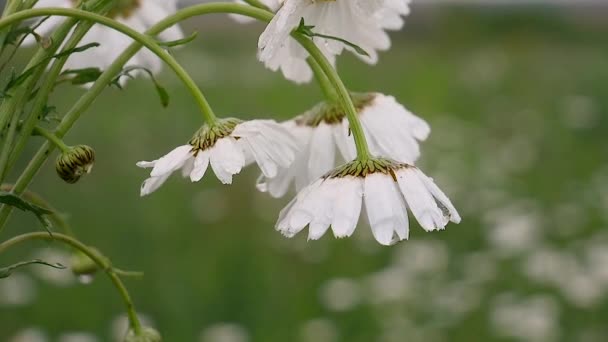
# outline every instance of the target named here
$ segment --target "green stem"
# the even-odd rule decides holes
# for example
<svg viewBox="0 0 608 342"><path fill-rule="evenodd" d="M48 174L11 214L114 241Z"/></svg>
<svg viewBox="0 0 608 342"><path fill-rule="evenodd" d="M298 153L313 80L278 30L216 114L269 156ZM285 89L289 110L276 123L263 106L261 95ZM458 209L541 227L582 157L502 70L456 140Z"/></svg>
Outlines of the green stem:
<svg viewBox="0 0 608 342"><path fill-rule="evenodd" d="M39 8L26 10L10 15L0 20L0 30L9 25L31 18L50 15L71 17L90 21L107 26L128 36L146 47L164 61L176 74L182 81L189 90L195 99L202 113L205 120L210 124L216 123L217 119L206 99L194 81L178 62L152 38L133 29L110 18L93 13L77 9L67 8Z"/></svg>
<svg viewBox="0 0 608 342"><path fill-rule="evenodd" d="M311 39L295 32L292 35L319 65L320 68L327 77L336 91L346 113L349 123L351 133L352 132L357 151L357 159L363 161L370 159L372 157L369 150L362 126L359 120L358 115L350 94L336 71L331 64Z"/></svg>
<svg viewBox="0 0 608 342"><path fill-rule="evenodd" d="M70 147L65 144L58 136L51 132L39 126L36 126L33 131L33 133L44 137L50 142L54 144L57 147L63 152L69 152L70 148Z"/></svg>
<svg viewBox="0 0 608 342"><path fill-rule="evenodd" d="M9 119L16 120L15 116L20 117L22 110L27 102L30 95L38 81L41 77L50 61L50 57L54 55L61 43L76 23L76 19L69 19L59 26L52 35L51 41L55 42L48 49L39 48L26 67L25 70L32 68L38 68L28 78L24 83L15 89L11 89L10 96L6 97L0 107L0 133L1 133ZM11 133L12 129L16 129L16 125L12 125L9 129L8 135L2 139L3 149L3 153L0 157L0 181L4 181L4 177L8 170L7 164L10 162L10 153L13 147L16 131ZM5 151L9 156L4 155Z"/></svg>
<svg viewBox="0 0 608 342"><path fill-rule="evenodd" d="M20 235L4 242L0 244L0 253L15 245L31 240L59 241L68 245L75 249L80 251L86 255L97 264L100 268L104 270L121 296L125 304L131 328L132 328L136 335L141 335L142 327L136 312L135 307L128 291L108 260L97 252L91 248L76 239L66 235L55 233L52 236L45 232L39 232Z"/></svg>
<svg viewBox="0 0 608 342"><path fill-rule="evenodd" d="M318 62L316 62L313 58L309 57L306 61L312 70L316 80L324 95L327 101L331 103L337 103L340 101L337 93L334 87L330 81L321 68Z"/></svg>
<svg viewBox="0 0 608 342"><path fill-rule="evenodd" d="M272 12L271 9L260 1L258 0L244 0L245 2L251 6L264 10L271 12Z"/></svg>
<svg viewBox="0 0 608 342"><path fill-rule="evenodd" d="M113 78L119 73L123 66L143 46L138 42L134 42L107 68L89 90L76 102L57 128L56 135L62 137L94 101ZM263 21L268 22L272 20L273 14L269 12L249 6L232 3L206 3L192 6L181 10L159 22L147 31L147 35L156 35L177 23L196 16L217 13L229 13L245 15ZM39 149L17 181L13 193L20 194L25 190L53 150L53 145L46 141ZM9 206L5 206L0 209L0 230L1 232L13 209ZM351 104L350 118L355 111L347 91L345 91ZM329 69L333 70L328 61Z"/></svg>
<svg viewBox="0 0 608 342"><path fill-rule="evenodd" d="M69 56L64 56L54 61L51 67L46 73L46 78L38 90L37 94L29 113L23 121L20 137L12 151L7 167L10 170L27 144L35 125L40 121L40 116L44 110L48 100L49 95L55 87L56 80L59 76ZM63 51L68 51L76 47L80 41L94 24L90 22L81 22L76 28L70 38L65 42Z"/></svg>
<svg viewBox="0 0 608 342"><path fill-rule="evenodd" d="M61 228L65 234L71 236L75 236L69 224L62 213L61 213L55 208L44 198L39 194L32 191L25 190L21 195L22 198L27 201L50 211L51 213L46 216L51 220L53 226ZM14 188L14 184L2 184L0 187L0 191L8 192L12 192Z"/></svg>

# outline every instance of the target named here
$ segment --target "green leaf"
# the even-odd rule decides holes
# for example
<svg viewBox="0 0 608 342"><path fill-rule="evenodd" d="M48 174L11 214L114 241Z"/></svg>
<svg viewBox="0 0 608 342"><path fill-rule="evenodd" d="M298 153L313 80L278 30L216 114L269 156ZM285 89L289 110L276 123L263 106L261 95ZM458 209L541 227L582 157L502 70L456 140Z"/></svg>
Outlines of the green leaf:
<svg viewBox="0 0 608 342"><path fill-rule="evenodd" d="M34 28L27 26L23 26L25 27L20 27L13 30L8 33L5 39L4 45L17 45L20 39L23 35L27 36L25 35L31 34L35 36L37 41L38 41L40 36L34 31Z"/></svg>
<svg viewBox="0 0 608 342"><path fill-rule="evenodd" d="M69 80L72 85L80 85L89 83L94 82L101 76L102 72L100 68L91 67L93 68L74 69L66 70L61 73L61 76L69 76L74 75L73 77L69 77Z"/></svg>
<svg viewBox="0 0 608 342"><path fill-rule="evenodd" d="M85 44L85 45L66 50L59 53L51 57L52 58L60 58L62 57L71 55L71 54L83 52L92 48L95 48L100 46L100 44L95 42L93 43Z"/></svg>
<svg viewBox="0 0 608 342"><path fill-rule="evenodd" d="M170 97L168 91L158 81L155 77L152 71L144 67L138 66L131 66L123 69L121 73L114 78L110 84L113 85L122 90L122 86L120 84L120 78L125 77L134 78L131 72L134 71L139 70L143 71L147 73L154 85L161 102L161 104L164 108L168 107L170 101Z"/></svg>
<svg viewBox="0 0 608 342"><path fill-rule="evenodd" d="M318 37L326 39L333 40L340 42L354 49L356 53L365 56L370 57L369 53L359 46L353 43L341 38L329 35L322 34L313 32L312 29L316 26L310 26L306 25L303 18L301 18L299 25L294 31L311 38Z"/></svg>
<svg viewBox="0 0 608 342"><path fill-rule="evenodd" d="M9 278L13 272L17 269L28 265L37 264L46 266L51 267L57 269L66 269L66 267L58 263L52 264L41 260L35 259L35 260L20 262L10 266L4 268L0 268L0 279Z"/></svg>
<svg viewBox="0 0 608 342"><path fill-rule="evenodd" d="M14 207L20 210L33 213L48 232L52 235L50 229L52 226L50 221L46 216L53 213L52 211L47 209L28 202L13 194L6 192L0 192L0 203L10 206Z"/></svg>
<svg viewBox="0 0 608 342"><path fill-rule="evenodd" d="M21 84L35 72L40 66L45 64L51 59L56 58L60 58L71 55L71 54L85 51L91 48L97 47L101 44L97 43L91 43L82 46L69 49L50 57L43 60L25 71L16 78L13 73L11 78L5 87L4 91L5 93L10 89L15 87Z"/></svg>
<svg viewBox="0 0 608 342"><path fill-rule="evenodd" d="M178 46L185 45L191 42L198 36L198 32L194 31L190 36L181 39L170 41L165 42L159 41L157 42L160 46L169 48Z"/></svg>

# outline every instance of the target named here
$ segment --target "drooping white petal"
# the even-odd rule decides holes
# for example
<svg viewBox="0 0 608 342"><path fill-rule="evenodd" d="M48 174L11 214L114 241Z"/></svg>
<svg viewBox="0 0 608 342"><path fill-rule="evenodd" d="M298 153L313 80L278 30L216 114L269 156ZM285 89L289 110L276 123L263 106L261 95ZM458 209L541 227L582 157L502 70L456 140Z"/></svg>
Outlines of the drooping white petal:
<svg viewBox="0 0 608 342"><path fill-rule="evenodd" d="M335 153L336 152L333 141L333 135L331 126L325 123L320 123L313 131L309 146L308 174L310 179L317 179L335 167Z"/></svg>
<svg viewBox="0 0 608 342"><path fill-rule="evenodd" d="M227 137L218 140L214 146L210 149L210 163L214 172L220 181L224 184L232 184L232 176L239 173L245 165L245 157L241 149L236 145L236 141L231 137Z"/></svg>
<svg viewBox="0 0 608 342"><path fill-rule="evenodd" d="M192 146L188 145L183 145L176 148L166 155L162 157L154 162L154 167L150 175L153 177L156 177L171 173L176 170L182 167L187 159L191 157L191 152Z"/></svg>
<svg viewBox="0 0 608 342"><path fill-rule="evenodd" d="M142 183L140 191L140 196L145 196L155 191L161 186L163 185L170 175L171 174L167 174L162 176L156 177L151 177L147 179Z"/></svg>
<svg viewBox="0 0 608 342"><path fill-rule="evenodd" d="M293 236L299 232L311 222L314 218L315 208L318 204L316 200L317 194L324 180L320 179L304 188L281 212L275 228L284 234L284 235L289 237Z"/></svg>
<svg viewBox="0 0 608 342"><path fill-rule="evenodd" d="M416 169L418 176L425 186L435 199L439 203L447 210L450 216L450 221L456 223L460 223L461 219L460 215L447 196L442 192L431 178L425 175L418 169Z"/></svg>
<svg viewBox="0 0 608 342"><path fill-rule="evenodd" d="M415 167L405 167L397 171L396 174L399 186L408 206L420 224L426 231L430 231L444 229L445 225L449 222L450 217L442 212L435 199L421 179L417 170Z"/></svg>
<svg viewBox="0 0 608 342"><path fill-rule="evenodd" d="M361 211L363 196L363 178L359 178L348 176L342 180L342 184L335 200L333 208L332 229L335 237L340 238L348 237L352 235L357 225Z"/></svg>
<svg viewBox="0 0 608 342"><path fill-rule="evenodd" d="M364 188L365 194L365 204L368 217L372 232L377 241L384 245L390 245L394 242L395 232L399 241L408 238L408 226L407 213L401 197L394 181L391 176L379 173L375 173L366 176Z"/></svg>
<svg viewBox="0 0 608 342"><path fill-rule="evenodd" d="M210 158L210 151L199 151L197 155L194 159L193 167L190 173L190 178L192 182L196 182L200 181L203 177L208 167Z"/></svg>

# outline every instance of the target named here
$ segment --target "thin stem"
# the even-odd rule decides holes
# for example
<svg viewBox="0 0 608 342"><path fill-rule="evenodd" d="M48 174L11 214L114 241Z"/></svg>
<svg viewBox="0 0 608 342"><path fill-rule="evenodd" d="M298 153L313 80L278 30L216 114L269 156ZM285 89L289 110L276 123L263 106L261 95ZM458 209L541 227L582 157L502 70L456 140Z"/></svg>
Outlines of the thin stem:
<svg viewBox="0 0 608 342"><path fill-rule="evenodd" d="M40 8L36 9L31 9L15 13L0 20L0 29L17 22L34 17L54 15L72 17L95 22L107 26L128 36L146 47L164 61L176 74L182 81L189 90L195 99L202 113L205 120L210 124L216 123L217 119L205 97L191 77L175 59L157 43L154 39L110 18L93 13L77 9L67 8Z"/></svg>
<svg viewBox="0 0 608 342"><path fill-rule="evenodd" d="M128 291L108 260L93 249L72 237L54 232L52 236L44 232L37 232L20 235L4 242L0 244L0 254L9 248L26 241L33 240L58 241L66 244L82 252L98 265L106 273L121 296L125 304L129 320L130 326L137 335L141 335L142 327L136 312L135 307Z"/></svg>
<svg viewBox="0 0 608 342"><path fill-rule="evenodd" d="M46 216L53 222L53 226L57 226L62 229L65 234L71 236L75 236L69 224L66 220L65 217L44 198L39 194L32 191L25 190L20 196L25 200L50 211L51 213ZM14 184L2 184L0 187L0 191L8 192L12 192L14 188Z"/></svg>
<svg viewBox="0 0 608 342"><path fill-rule="evenodd" d="M245 2L251 6L264 10L271 12L273 11L267 6L260 1L258 0L244 0Z"/></svg>
<svg viewBox="0 0 608 342"><path fill-rule="evenodd" d="M33 90L38 80L42 75L51 59L50 57L54 55L61 43L68 34L77 21L76 19L69 19L57 28L52 36L51 41L56 42L46 49L40 47L28 64L24 69L36 68L33 74L21 85L15 89L11 89L10 96L4 98L2 105L0 107L0 133L2 132L9 118L13 120L21 115L22 108L24 108L30 94ZM11 134L11 130L16 129L17 125L12 125L9 129L8 135L2 139L3 150L10 155L16 135L16 130ZM7 164L11 160L3 155L0 158L0 181L4 181L4 177L9 169Z"/></svg>
<svg viewBox="0 0 608 342"><path fill-rule="evenodd" d="M12 113L12 118L9 125L8 132L3 143L2 149L0 153L0 180L3 180L7 171L6 167L9 159L12 146L14 140L17 134L17 127L19 123L20 115L20 110L16 110L18 111Z"/></svg>
<svg viewBox="0 0 608 342"><path fill-rule="evenodd" d="M350 130L353 135L357 151L357 159L364 161L371 157L362 126L359 120L358 115L349 92L336 71L331 64L312 40L295 32L292 35L319 65L321 69L328 78L336 91L346 113L349 122Z"/></svg>
<svg viewBox="0 0 608 342"><path fill-rule="evenodd" d="M34 127L33 133L44 137L50 142L54 144L57 147L63 152L69 152L70 148L70 147L66 145L63 141L63 140L53 133L39 126L35 126L37 127Z"/></svg>
<svg viewBox="0 0 608 342"><path fill-rule="evenodd" d="M55 86L55 83L69 57L65 56L54 61L51 67L46 73L46 78L38 90L36 96L28 114L24 119L21 129L22 134L16 143L11 154L7 167L10 170L27 144L34 128L40 120L40 116L46 107L49 95ZM94 24L87 21L81 23L75 28L74 32L71 36L65 43L62 51L68 51L76 47L80 41Z"/></svg>
<svg viewBox="0 0 608 342"><path fill-rule="evenodd" d="M321 68L318 62L316 62L312 57L307 58L307 62L312 70L316 80L324 95L327 101L333 103L338 103L340 100L336 91L334 87L330 81Z"/></svg>
<svg viewBox="0 0 608 342"><path fill-rule="evenodd" d="M138 42L133 42L102 74L89 90L74 105L59 125L56 131L57 137L62 137L94 101L112 79L119 73L123 66L143 46ZM268 22L272 20L273 14L267 11L248 6L231 3L206 3L185 8L162 20L147 31L147 35L155 35L159 33L181 21L197 16L216 13L228 13L239 14L263 21ZM53 150L53 145L46 141L39 149L17 181L13 193L20 194L25 190ZM0 232L6 223L13 209L9 206L5 206L0 209ZM351 113L355 112L351 100ZM334 70L328 62L329 69Z"/></svg>

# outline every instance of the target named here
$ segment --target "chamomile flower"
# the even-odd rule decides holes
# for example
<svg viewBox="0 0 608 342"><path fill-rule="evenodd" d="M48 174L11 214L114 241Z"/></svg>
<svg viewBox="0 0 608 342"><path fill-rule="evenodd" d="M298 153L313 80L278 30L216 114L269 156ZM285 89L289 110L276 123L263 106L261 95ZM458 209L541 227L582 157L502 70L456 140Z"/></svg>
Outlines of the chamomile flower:
<svg viewBox="0 0 608 342"><path fill-rule="evenodd" d="M367 52L367 56L356 54L367 63L374 64L378 61L378 51L388 50L391 44L390 39L385 30L391 30L400 29L403 24L401 16L409 14L408 0L285 0L282 6L260 37L258 44L258 58L270 69L274 71L281 69L285 77L297 83L309 82L313 75L304 61L309 54L290 37L291 31L297 28L302 18L307 26L314 26L313 32L320 34L340 38L358 46ZM354 51L353 47L347 45L337 40L320 37L313 37L314 41L328 59L334 63L336 55L341 54L344 49Z"/></svg>
<svg viewBox="0 0 608 342"><path fill-rule="evenodd" d="M331 228L335 237L342 238L352 236L359 221L359 217L364 203L368 220L375 238L381 245L389 245L409 238L408 208L425 231L443 230L450 221L459 223L461 219L457 211L447 197L435 184L432 179L423 174L420 170L413 166L384 159L374 159L363 162L356 160L340 167L325 175L305 188L281 211L275 228L286 236L291 238L308 226L309 230L309 239L316 240L320 238Z"/></svg>
<svg viewBox="0 0 608 342"><path fill-rule="evenodd" d="M262 175L258 182L258 190L268 192L274 197L282 197L287 191L291 182L295 179L297 191L336 167L338 160L346 161L356 159L356 149L353 138L350 133L348 121L340 105L322 103L307 112L283 124L295 136L300 149L295 162L289 169L281 169L276 178L269 178ZM353 100L359 115L370 151L374 155L385 156L399 162L413 164L418 158L420 154L419 141L425 140L430 132L430 127L424 120L414 115L396 101L394 97L376 93L354 94ZM336 155L338 150L341 158Z"/></svg>
<svg viewBox="0 0 608 342"><path fill-rule="evenodd" d="M201 180L210 165L215 174L222 183L231 184L233 175L240 173L243 167L255 161L266 177L276 177L279 169L289 167L295 159L297 147L290 133L282 126L271 120L255 120L243 122L237 119L223 119L211 127L207 125L203 126L194 136L187 145L179 146L166 155L157 160L137 162L137 166L144 168L152 168L150 176L141 186L141 196L147 195L158 189L168 178L174 172L181 169L183 176L190 178L193 183Z"/></svg>
<svg viewBox="0 0 608 342"><path fill-rule="evenodd" d="M103 70L109 66L132 42L131 38L119 32L105 26L96 24L89 31L81 41L80 45L99 42L100 46L70 55L63 69L80 69L92 67L97 67ZM177 0L118 0L114 9L110 11L107 15L139 32L144 32L158 22L177 11ZM146 49L142 49L127 62L126 66L139 66L150 70L156 73L161 70L162 62L156 55ZM64 20L58 16L51 16L36 29L38 35L47 36ZM36 8L53 7L71 8L76 6L77 0L39 0L35 6ZM183 38L183 34L178 25L168 28L157 36L161 41L171 41ZM36 41L32 36L28 36L24 42L25 45L33 45Z"/></svg>

